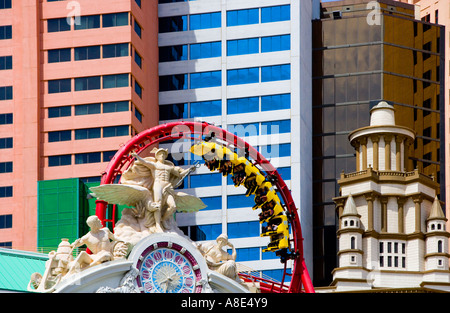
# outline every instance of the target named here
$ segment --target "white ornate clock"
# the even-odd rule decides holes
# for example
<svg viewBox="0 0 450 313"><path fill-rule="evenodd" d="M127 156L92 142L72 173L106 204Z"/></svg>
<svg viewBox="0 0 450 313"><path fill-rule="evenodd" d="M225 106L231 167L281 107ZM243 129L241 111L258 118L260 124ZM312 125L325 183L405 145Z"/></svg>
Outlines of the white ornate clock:
<svg viewBox="0 0 450 313"><path fill-rule="evenodd" d="M136 278L136 286L142 293L193 293L210 292L210 288L207 282L207 267L203 257L190 240L176 234L167 233L150 235L139 242L133 250L128 259L132 259L135 267L139 272Z"/></svg>

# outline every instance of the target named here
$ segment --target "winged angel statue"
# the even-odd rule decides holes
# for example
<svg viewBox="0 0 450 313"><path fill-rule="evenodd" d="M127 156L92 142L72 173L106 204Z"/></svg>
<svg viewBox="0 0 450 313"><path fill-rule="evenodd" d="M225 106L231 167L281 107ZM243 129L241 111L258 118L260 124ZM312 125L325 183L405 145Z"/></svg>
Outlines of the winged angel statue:
<svg viewBox="0 0 450 313"><path fill-rule="evenodd" d="M124 209L122 213L122 219L117 223L116 228L124 225L137 231L144 232L149 234L157 232L174 231L178 229L173 216L176 211L185 212L195 212L207 206L198 198L175 190L182 182L185 177L195 170L196 165L184 170L166 159L168 155L168 149L155 148L151 151L156 156L143 158L136 154L132 154L135 158L134 163L123 173L119 184L106 184L91 188L92 194L95 198L114 204L124 205L134 207L129 209Z"/></svg>

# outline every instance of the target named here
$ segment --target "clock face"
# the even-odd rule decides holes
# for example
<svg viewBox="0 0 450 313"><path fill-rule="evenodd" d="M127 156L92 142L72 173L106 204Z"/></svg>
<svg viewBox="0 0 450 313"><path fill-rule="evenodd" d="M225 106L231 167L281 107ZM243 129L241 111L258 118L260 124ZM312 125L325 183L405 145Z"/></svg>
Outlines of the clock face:
<svg viewBox="0 0 450 313"><path fill-rule="evenodd" d="M184 248L179 245L168 242L160 242L148 247L140 256L137 266L139 273L137 280L137 285L142 292L149 293L188 293L201 292L203 286L199 283L202 278L198 264L194 257Z"/></svg>

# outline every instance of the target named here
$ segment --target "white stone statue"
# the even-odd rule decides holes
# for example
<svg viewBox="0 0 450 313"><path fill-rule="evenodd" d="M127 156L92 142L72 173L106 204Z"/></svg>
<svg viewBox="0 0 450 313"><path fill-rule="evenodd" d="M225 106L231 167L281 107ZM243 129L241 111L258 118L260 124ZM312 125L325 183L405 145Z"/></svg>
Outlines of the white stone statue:
<svg viewBox="0 0 450 313"><path fill-rule="evenodd" d="M151 151L156 156L143 158L134 153L133 155L136 159L132 165L122 174L120 184L106 184L91 188L92 196L110 203L131 206L131 209L125 209L122 213L122 219L116 224L115 233L123 237L122 232L130 236L137 236L132 232L138 232L139 236L132 241L135 242L144 236L152 233L170 231L178 231L174 218L175 211L186 212L195 212L207 206L198 198L175 190L187 175L195 170L196 166L185 169L176 166L166 159L168 155L167 149L155 149Z"/></svg>
<svg viewBox="0 0 450 313"><path fill-rule="evenodd" d="M87 223L90 228L90 231L82 237L74 241L71 245L72 249L85 245L92 253L90 254L84 251L80 252L74 261L69 264L68 274L76 273L86 268L109 261L126 257L128 250L128 243L118 237L107 228L103 226L99 218L95 214L87 219Z"/></svg>
<svg viewBox="0 0 450 313"><path fill-rule="evenodd" d="M240 282L240 277L239 279L236 263L236 258L237 254L233 244L228 241L228 235L222 234L216 238L216 243L209 242L198 244L198 248L203 255L209 268L236 281ZM233 250L231 255L222 248L228 246Z"/></svg>

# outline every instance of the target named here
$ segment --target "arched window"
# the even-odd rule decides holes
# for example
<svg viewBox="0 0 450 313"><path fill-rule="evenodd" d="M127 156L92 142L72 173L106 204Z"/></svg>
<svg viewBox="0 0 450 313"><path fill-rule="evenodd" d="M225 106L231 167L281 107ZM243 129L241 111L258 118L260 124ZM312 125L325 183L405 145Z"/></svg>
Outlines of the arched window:
<svg viewBox="0 0 450 313"><path fill-rule="evenodd" d="M350 226L354 226L354 221L352 220L350 220Z"/></svg>
<svg viewBox="0 0 450 313"><path fill-rule="evenodd" d="M442 244L442 240L439 240L438 243L438 253L442 253L443 251L442 252L443 249Z"/></svg>
<svg viewBox="0 0 450 313"><path fill-rule="evenodd" d="M355 237L351 237L351 249L355 249L356 247L356 238Z"/></svg>

